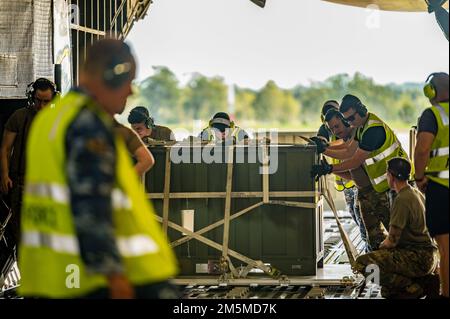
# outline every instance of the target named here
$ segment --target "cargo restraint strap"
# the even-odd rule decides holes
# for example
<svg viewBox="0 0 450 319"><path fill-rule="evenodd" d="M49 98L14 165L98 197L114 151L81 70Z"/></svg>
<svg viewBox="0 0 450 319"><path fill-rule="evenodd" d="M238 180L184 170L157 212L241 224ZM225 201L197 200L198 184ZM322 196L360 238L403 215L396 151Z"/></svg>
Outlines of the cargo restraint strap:
<svg viewBox="0 0 450 319"><path fill-rule="evenodd" d="M337 225L349 260L349 262L353 270L358 253L354 245L343 227L341 222L340 222L336 207L326 180L325 177L320 177L320 189L323 191L322 194L330 207L336 220Z"/></svg>
<svg viewBox="0 0 450 319"><path fill-rule="evenodd" d="M234 146L229 146L228 150L227 167L227 176L226 189L225 193L219 192L191 193L170 193L171 164L170 157L170 148L168 147L166 151L166 159L165 166L166 170L164 190L164 194L148 194L148 199L163 199L163 217L157 216L157 220L162 223L165 233L169 227L183 234L183 237L171 243L172 247L176 247L194 239L217 250L222 252L221 265L226 265L236 279L245 277L252 268L257 268L274 278L278 278L282 276L281 272L274 268L266 265L261 261L252 259L237 252L229 249L229 229L231 221L248 213L264 205L278 205L290 207L314 209L317 207L317 203L280 200L271 200L271 198L295 198L303 197L307 198L316 197L320 194L314 191L288 192L270 192L269 177L269 166L268 145L263 148L262 178L263 192L232 192L234 157ZM225 198L225 205L224 218L214 223L195 232L170 221L169 220L169 209L170 199L189 199L192 198ZM236 213L231 214L231 202L232 198L260 198L263 200ZM222 245L201 235L223 225L224 227L224 232ZM232 263L230 257L232 257L246 263L247 267L238 272ZM323 201L319 201L319 206L322 202Z"/></svg>

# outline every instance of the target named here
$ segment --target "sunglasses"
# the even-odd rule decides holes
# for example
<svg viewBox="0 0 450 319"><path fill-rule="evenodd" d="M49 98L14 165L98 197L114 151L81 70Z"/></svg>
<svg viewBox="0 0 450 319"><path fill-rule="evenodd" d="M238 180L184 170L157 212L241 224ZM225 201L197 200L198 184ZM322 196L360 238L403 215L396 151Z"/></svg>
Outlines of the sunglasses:
<svg viewBox="0 0 450 319"><path fill-rule="evenodd" d="M344 121L351 122L355 121L356 117L356 114L359 112L355 112L354 114L344 119L346 120Z"/></svg>

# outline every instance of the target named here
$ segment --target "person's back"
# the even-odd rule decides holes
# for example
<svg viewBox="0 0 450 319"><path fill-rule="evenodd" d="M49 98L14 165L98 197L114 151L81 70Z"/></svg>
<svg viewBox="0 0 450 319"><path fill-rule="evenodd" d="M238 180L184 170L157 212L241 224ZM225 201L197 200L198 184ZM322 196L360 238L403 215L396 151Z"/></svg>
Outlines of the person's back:
<svg viewBox="0 0 450 319"><path fill-rule="evenodd" d="M175 257L158 223L152 216L155 212L145 195L134 171L124 141L114 133L113 115L123 112L127 97L131 94L131 82L134 77L135 63L129 48L122 41L107 39L94 44L90 49L80 76L80 88L71 91L57 103L53 109L47 109L37 116L30 132L28 159L26 177L26 188L22 218L22 233L20 267L22 280L19 293L27 297L62 298L92 297L109 298L160 298L169 296L165 292L171 289L167 281L177 273L177 267ZM77 272L72 281L68 280L72 272ZM116 70L125 70L117 75ZM170 297L174 298L178 295L174 293Z"/></svg>
<svg viewBox="0 0 450 319"><path fill-rule="evenodd" d="M399 248L408 247L419 248L434 248L432 241L426 226L425 217L425 198L421 192L416 188L409 186L407 186L399 192L394 200L391 215L390 225L403 229L398 245Z"/></svg>
<svg viewBox="0 0 450 319"><path fill-rule="evenodd" d="M155 125L150 136L153 140L160 141L175 141L175 137L171 129L167 127L159 125Z"/></svg>

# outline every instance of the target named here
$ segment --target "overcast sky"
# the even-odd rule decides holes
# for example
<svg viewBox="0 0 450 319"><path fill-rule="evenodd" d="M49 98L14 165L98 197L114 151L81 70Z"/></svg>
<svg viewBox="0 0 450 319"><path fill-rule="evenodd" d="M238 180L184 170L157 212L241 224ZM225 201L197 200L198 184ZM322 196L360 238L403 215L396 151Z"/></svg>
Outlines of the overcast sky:
<svg viewBox="0 0 450 319"><path fill-rule="evenodd" d="M172 69L183 82L187 80L192 72L199 72L208 76L221 75L228 83L258 89L271 79L285 89L300 84L308 85L311 81L321 81L334 74L360 72L372 77L379 83L423 82L429 73L436 71L449 71L449 46L434 17L426 13L390 13L338 5L316 0L267 0L266 9L261 9L247 0L155 0L145 19L137 23L127 39L138 56L138 79L152 74L152 65L165 65Z"/></svg>

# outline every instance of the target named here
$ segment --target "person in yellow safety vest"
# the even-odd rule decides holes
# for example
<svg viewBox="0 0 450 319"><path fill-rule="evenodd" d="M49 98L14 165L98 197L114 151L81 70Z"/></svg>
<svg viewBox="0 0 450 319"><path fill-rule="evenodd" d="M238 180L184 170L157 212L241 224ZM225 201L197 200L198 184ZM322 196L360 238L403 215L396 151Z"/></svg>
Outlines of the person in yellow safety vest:
<svg viewBox="0 0 450 319"><path fill-rule="evenodd" d="M367 239L367 231L363 222L357 198L358 198L358 190L357 186L353 180L351 175L347 174L342 174L342 177L335 173L335 187L337 191L344 193L345 200L350 213L357 226L359 227L361 238L364 243L364 252L370 252L371 249ZM327 112L324 118L324 122L331 134L330 145L343 145L341 144L335 143L339 141L346 143L351 142L354 137L355 131L343 118L342 114L338 110L333 108ZM331 158L330 159L333 164L338 164L342 162L342 160ZM333 149L333 146L328 147Z"/></svg>
<svg viewBox="0 0 450 319"><path fill-rule="evenodd" d="M323 104L321 114L321 118L322 124L318 130L317 137L323 138L328 142L335 145L338 140L342 140L347 141L354 137L348 134L352 134L353 130L349 127L348 123L340 119L341 115L339 111L339 102L333 100L329 100ZM340 177L336 175L335 178L335 186L336 190L341 192L354 186L353 180L345 180ZM329 123L330 119L334 122L335 126L334 132ZM334 165L340 162L340 161L336 159L331 159ZM336 131L341 135L337 137ZM327 121L327 113L329 118Z"/></svg>
<svg viewBox="0 0 450 319"><path fill-rule="evenodd" d="M317 133L317 136L323 138L327 141L329 142L330 141L333 134L332 133L330 129L325 120L325 115L326 117L327 112L333 109L335 110L339 110L339 102L335 100L328 100L323 104L320 117L322 125L320 127Z"/></svg>
<svg viewBox="0 0 450 319"><path fill-rule="evenodd" d="M230 117L227 113L221 112L217 112L209 122L209 126L202 131L199 136L203 142L223 141L231 137L237 142L242 142L249 138L248 134L244 130L237 126L231 121Z"/></svg>
<svg viewBox="0 0 450 319"><path fill-rule="evenodd" d="M356 130L355 140L359 143L352 143L342 149L330 150L325 154L334 158L346 160L339 164L331 165L324 161L319 165L314 165L311 174L316 177L338 172L345 172L357 169L362 165L370 181L370 186L360 191L358 195L361 206L362 215L367 229L369 242L373 250L377 250L387 235L387 230L389 226L389 188L386 170L388 160L395 157L407 158L407 154L404 150L392 129L376 115L368 111L359 98L349 94L343 98L340 108L345 120Z"/></svg>
<svg viewBox="0 0 450 319"><path fill-rule="evenodd" d="M429 99L432 106L424 111L421 116L418 125L417 143L415 149L414 159L416 172L415 179L418 187L426 196L426 218L427 226L431 235L437 242L440 254L440 265L442 288L442 293L445 298L449 298L449 230L450 226L449 215L449 75L446 73L434 73L430 75L424 88L424 94Z"/></svg>
<svg viewBox="0 0 450 319"><path fill-rule="evenodd" d="M51 108L47 109L38 114L32 126L27 147L26 181L22 214L22 233L19 265L21 276L20 295L27 297L50 298L178 298L178 292L168 281L177 274L178 269L175 257L160 226L155 219L155 213L140 186L123 139L114 130L113 115L123 111L127 98L132 92L131 83L135 75L136 64L129 47L120 40L105 39L95 43L90 47L80 73L79 87L72 90Z"/></svg>

